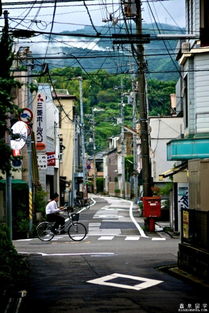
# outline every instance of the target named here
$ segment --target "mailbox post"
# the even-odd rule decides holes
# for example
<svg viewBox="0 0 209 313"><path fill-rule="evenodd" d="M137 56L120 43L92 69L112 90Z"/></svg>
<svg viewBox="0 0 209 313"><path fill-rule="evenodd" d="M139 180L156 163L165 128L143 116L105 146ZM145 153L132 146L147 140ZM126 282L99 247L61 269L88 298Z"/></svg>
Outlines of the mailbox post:
<svg viewBox="0 0 209 313"><path fill-rule="evenodd" d="M161 198L158 196L153 196L151 197L144 197L142 198L143 204L143 216L147 218L148 222L149 231L152 232L156 231L155 230L155 219L161 215Z"/></svg>

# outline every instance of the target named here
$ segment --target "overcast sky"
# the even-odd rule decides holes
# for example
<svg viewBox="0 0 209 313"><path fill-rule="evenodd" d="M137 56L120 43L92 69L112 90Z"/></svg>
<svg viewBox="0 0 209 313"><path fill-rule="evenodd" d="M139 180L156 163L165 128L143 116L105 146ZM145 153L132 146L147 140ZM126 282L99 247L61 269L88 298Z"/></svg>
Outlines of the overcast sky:
<svg viewBox="0 0 209 313"><path fill-rule="evenodd" d="M182 27L184 27L185 23L184 0L170 0L166 1L149 2L149 6L143 1L143 20L147 23L153 23L155 19L159 23L164 23ZM19 1L15 0L3 0L3 9L8 9L10 18L16 18L15 22L9 24L13 27L18 26L18 27L23 26L35 29L46 30L50 30L53 11L53 5L49 8L35 8L29 12L28 7L22 5L15 9L15 6L6 6L4 3ZM58 2L56 12L55 23L53 29L55 31L72 30L80 28L84 25L90 25L90 20L86 9L81 1L74 3L69 3L64 6ZM118 0L95 0L94 2L86 1L92 19L95 25L104 25L103 19L108 19L111 13L115 18L120 17L120 12L118 9ZM41 21L37 24L29 22L34 19ZM21 19L24 18L25 22L22 24ZM103 3L112 4L104 6ZM20 21L21 25L17 25Z"/></svg>

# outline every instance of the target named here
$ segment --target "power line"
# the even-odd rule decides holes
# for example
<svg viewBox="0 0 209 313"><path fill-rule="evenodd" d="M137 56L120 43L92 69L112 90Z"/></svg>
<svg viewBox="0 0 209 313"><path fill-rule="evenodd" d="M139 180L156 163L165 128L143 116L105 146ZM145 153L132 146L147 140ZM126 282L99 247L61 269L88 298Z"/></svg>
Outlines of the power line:
<svg viewBox="0 0 209 313"><path fill-rule="evenodd" d="M97 35L101 35L100 34L97 30L94 24L89 10L87 5L86 4L85 0L83 0L83 3L86 9L87 13L89 17L89 19L91 23L92 27L95 31Z"/></svg>
<svg viewBox="0 0 209 313"><path fill-rule="evenodd" d="M57 0L55 0L54 4L54 8L53 13L51 26L50 33L47 46L45 54L46 57L48 50L50 41L51 41L52 32L53 30L55 17L57 5Z"/></svg>
<svg viewBox="0 0 209 313"><path fill-rule="evenodd" d="M168 53L170 57L172 62L176 68L178 73L179 73L180 77L181 76L181 72L176 63L173 59L171 55L170 54L169 50L165 41L163 39L163 42ZM157 22L151 7L148 1L148 4L149 8L154 20L156 26L159 32L160 34L161 32L160 30Z"/></svg>
<svg viewBox="0 0 209 313"><path fill-rule="evenodd" d="M38 4L43 2L40 0L38 1L34 0L32 1L23 1L5 2L2 4L10 6L18 5L16 6L20 5L33 4L35 1ZM61 3L76 2L83 2L83 0L57 0L57 3ZM169 0L144 0L140 2L147 3L151 2L166 1L171 1ZM44 0L45 3L54 3L54 0ZM91 0L86 0L89 1L93 1ZM119 3L114 3L117 4Z"/></svg>

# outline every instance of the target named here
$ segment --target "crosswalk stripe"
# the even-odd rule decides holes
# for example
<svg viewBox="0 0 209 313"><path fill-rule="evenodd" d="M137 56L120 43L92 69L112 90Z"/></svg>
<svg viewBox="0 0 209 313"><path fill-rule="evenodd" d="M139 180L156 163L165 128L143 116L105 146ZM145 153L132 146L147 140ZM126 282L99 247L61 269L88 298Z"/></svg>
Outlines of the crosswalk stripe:
<svg viewBox="0 0 209 313"><path fill-rule="evenodd" d="M99 240L111 240L116 236L102 236L97 239Z"/></svg>
<svg viewBox="0 0 209 313"><path fill-rule="evenodd" d="M140 239L140 236L128 236L124 239L130 241L135 241Z"/></svg>

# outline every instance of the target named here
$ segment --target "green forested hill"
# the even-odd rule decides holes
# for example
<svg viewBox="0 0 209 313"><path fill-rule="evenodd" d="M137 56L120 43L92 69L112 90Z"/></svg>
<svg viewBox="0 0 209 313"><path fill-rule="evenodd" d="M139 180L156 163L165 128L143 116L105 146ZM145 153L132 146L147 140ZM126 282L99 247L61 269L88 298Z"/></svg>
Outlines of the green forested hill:
<svg viewBox="0 0 209 313"><path fill-rule="evenodd" d="M99 151L106 149L108 144L107 139L112 136L120 135L120 124L118 123L121 116L121 95L123 92L124 110L124 123L128 126L132 126L132 113L133 107L131 103L128 103L126 94L130 93L132 89L132 78L130 74L125 74L115 75L103 70L95 71L90 74L83 72L81 68L74 68L67 67L63 68L55 68L50 71L54 84L56 88L68 89L69 93L77 96L78 100L77 105L77 112L79 112L79 81L74 77L82 76L83 80L83 100L85 120L85 136L87 152L91 154L93 153L92 132L93 128L92 109L96 108L95 119L96 150ZM175 92L175 81L161 81L154 79L156 80L148 80L149 115L170 115L170 94ZM122 84L123 89L120 88Z"/></svg>
<svg viewBox="0 0 209 313"><path fill-rule="evenodd" d="M60 44L59 50L61 48L63 55L72 57L72 59L66 60L56 60L52 66L56 63L56 67L64 67L68 66L72 67L76 67L80 66L87 71L92 71L100 69L104 69L111 73L126 73L130 72L130 65L135 63L131 53L131 49L130 45L117 46L112 44L112 39L98 39L82 37L73 37L69 43ZM173 40L173 41L154 40L145 45L145 53L147 65L147 74L149 78L163 80L176 80L178 76L177 68L178 66L175 60L175 49L177 42ZM104 35L111 35L114 33L125 33L124 25L118 25L116 29L112 28L110 29L105 26L96 27L98 32ZM70 34L85 34L83 35L95 34L95 31L90 25L69 33ZM161 24L161 29L164 29L163 33L182 33L183 30L170 25ZM144 33L152 35L159 33L154 24L143 24ZM135 33L134 25L131 33ZM58 36L52 37L56 40Z"/></svg>
<svg viewBox="0 0 209 313"><path fill-rule="evenodd" d="M107 148L107 137L119 135L120 131L120 126L119 121L121 109L121 94L128 94L132 89L132 85L133 73L137 71L136 67L136 63L132 55L130 45L121 46L119 50L117 46L112 46L112 39L88 38L84 35L95 34L95 30L89 26L72 32L74 35L83 33L84 37L62 37L64 42L60 41L60 36L53 36L54 44L59 38L59 48L54 45L52 53L62 55L69 58L67 58L50 62L50 73L56 88L65 88L79 99L79 87L78 80L73 78L83 76L83 97L85 120L85 137L87 150L91 155L93 151L92 134L92 108L103 109L95 113L96 131L96 150L100 151ZM178 78L178 66L175 60L175 53L176 41L158 41L155 40L145 45L145 54L147 66L145 70L147 81L148 90L149 110L149 115L170 115L170 94L175 92L175 84ZM124 25L117 25L117 28L97 27L97 32L107 36L113 33L125 33ZM127 102L127 97L124 96L125 108L124 106L125 125L132 126L132 105ZM167 25L160 25L162 34L162 28L164 33L182 33L183 29L177 29L173 26ZM153 35L159 32L153 24L143 24L144 33ZM79 112L79 100L76 106ZM131 33L135 33L134 25Z"/></svg>

